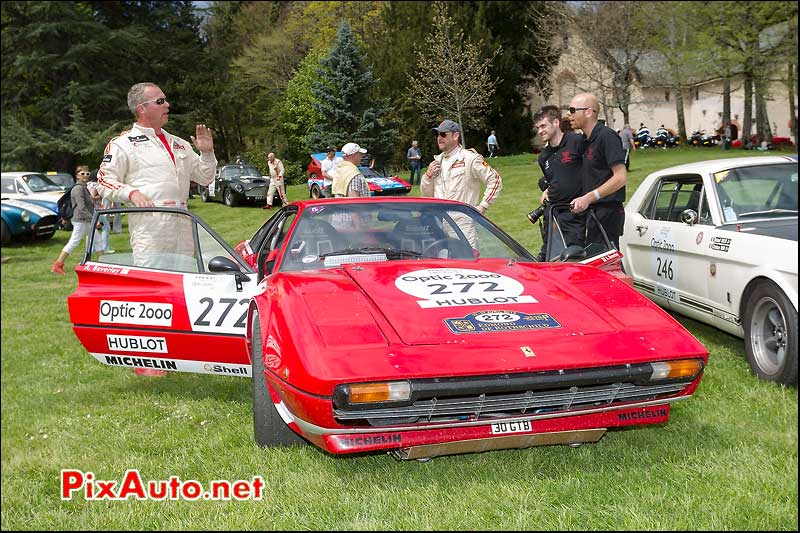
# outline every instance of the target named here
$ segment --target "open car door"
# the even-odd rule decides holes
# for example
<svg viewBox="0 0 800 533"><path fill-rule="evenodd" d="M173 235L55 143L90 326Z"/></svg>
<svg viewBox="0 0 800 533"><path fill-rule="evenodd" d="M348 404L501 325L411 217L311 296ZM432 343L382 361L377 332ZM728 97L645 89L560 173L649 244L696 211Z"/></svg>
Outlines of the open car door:
<svg viewBox="0 0 800 533"><path fill-rule="evenodd" d="M95 225L99 214L126 213L130 228L140 224L159 224L166 230L149 241L138 240L136 250L129 245L112 253L94 253L96 235L91 237L82 262L76 268L79 286L68 298L68 307L75 334L90 354L100 362L109 365L247 377L251 375L251 364L245 336L248 310L252 296L261 291L254 272L213 230L191 212L174 208L126 208L105 210L95 214Z"/></svg>
<svg viewBox="0 0 800 533"><path fill-rule="evenodd" d="M624 273L622 266L622 255L610 241L591 207L586 212L587 226L590 222L599 226L601 237L601 242L592 242L579 245L575 244L567 246L562 227L562 219L570 213L570 204L554 204L549 211L544 230L548 232L547 246L544 259L549 262L578 262L600 268L609 272L632 286L632 278Z"/></svg>

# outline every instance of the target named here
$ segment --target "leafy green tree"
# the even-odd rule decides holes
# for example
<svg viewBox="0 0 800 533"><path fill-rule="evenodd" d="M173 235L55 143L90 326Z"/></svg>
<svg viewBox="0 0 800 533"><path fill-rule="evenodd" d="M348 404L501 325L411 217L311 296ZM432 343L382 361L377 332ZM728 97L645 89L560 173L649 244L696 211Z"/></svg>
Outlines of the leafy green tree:
<svg viewBox="0 0 800 533"><path fill-rule="evenodd" d="M352 141L367 148L376 158L382 160L391 153L396 131L385 119L387 112L387 101L373 97L373 90L376 82L373 77L371 66L366 65L365 56L358 44L347 22L343 20L337 31L336 38L328 56L322 59L317 73L322 78L313 84L312 93L316 100L312 105L322 118L308 136L307 145L315 150L322 150L327 144L341 147L344 143Z"/></svg>
<svg viewBox="0 0 800 533"><path fill-rule="evenodd" d="M97 167L107 140L132 123L132 116L126 104L127 91L135 82L152 81L164 88L172 103L170 130L185 136L189 134L187 112L193 102L183 99L179 82L203 53L198 29L199 22L191 2L29 2L7 1L2 3L2 87L0 99L2 103L2 159L4 167L37 170L53 169L71 171L79 161Z"/></svg>
<svg viewBox="0 0 800 533"><path fill-rule="evenodd" d="M444 3L438 1L435 5L434 31L426 37L424 50L418 50L417 78L409 80L408 94L410 99L417 103L422 114L431 122L447 118L454 119L462 127L462 141L467 147L466 130L470 128L479 128L485 125L485 113L498 80L490 78L489 66L499 49L488 59L481 58L481 42L475 43L465 38L462 30L456 29Z"/></svg>
<svg viewBox="0 0 800 533"><path fill-rule="evenodd" d="M324 53L317 51L312 51L303 59L296 73L289 82L285 93L279 104L279 137L285 140L285 146L278 147L284 157L284 162L287 166L287 161L306 163L309 155L314 149L307 144L308 134L323 117L314 106L316 100L312 92L313 85L320 80L317 70ZM287 179L292 182L294 176L289 175L291 169L287 168Z"/></svg>

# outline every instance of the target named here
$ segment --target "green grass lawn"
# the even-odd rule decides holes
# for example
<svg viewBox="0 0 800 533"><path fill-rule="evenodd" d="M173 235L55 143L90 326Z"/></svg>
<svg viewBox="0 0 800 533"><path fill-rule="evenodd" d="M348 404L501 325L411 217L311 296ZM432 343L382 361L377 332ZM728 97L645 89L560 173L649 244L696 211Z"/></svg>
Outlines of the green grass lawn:
<svg viewBox="0 0 800 533"><path fill-rule="evenodd" d="M436 458L430 462L399 462L384 454L336 458L313 447L261 450L253 444L250 380L176 373L162 379L135 377L131 370L100 365L85 352L71 331L65 298L76 288L75 255L69 258L66 278L48 272L69 234L60 230L52 241L5 246L1 252L12 259L2 267L2 529L159 529L272 530L276 529L657 530L798 530L798 390L758 380L750 374L741 340L689 319L677 317L710 351L709 365L695 397L673 405L671 419L666 425L609 431L599 443L574 449L564 445ZM265 496L261 501L112 501L60 500L60 469L79 469L103 480L118 480L131 468L139 469L143 480L165 480L172 476L200 481L249 479L260 474L266 483ZM532 154L491 159L504 178L504 190L488 215L531 250L538 250L540 236L524 215L538 204L540 172ZM272 212L250 207L231 209L221 204L203 204L195 197L189 206L232 244L250 236ZM708 148L682 148L665 151L649 150L633 153L628 196L649 172L689 161L760 153ZM307 197L305 185L289 187L290 200ZM111 241L122 243L126 237L118 234Z"/></svg>

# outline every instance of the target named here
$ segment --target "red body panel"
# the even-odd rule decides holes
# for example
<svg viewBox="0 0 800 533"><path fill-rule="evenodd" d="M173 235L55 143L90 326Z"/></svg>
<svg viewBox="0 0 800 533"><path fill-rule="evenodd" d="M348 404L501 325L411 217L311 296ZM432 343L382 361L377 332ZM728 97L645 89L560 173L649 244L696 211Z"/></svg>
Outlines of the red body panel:
<svg viewBox="0 0 800 533"><path fill-rule="evenodd" d="M524 295L534 296L536 303L498 303L422 309L415 298L395 288L395 280L414 271L430 269L443 263L434 261L399 261L354 265L323 271L282 274L274 279L265 294L258 297L260 307L271 307L271 313L262 313L262 331L268 331L278 343L264 343L269 368L278 376L289 373L289 383L303 391L329 396L337 383L447 376L458 376L586 368L699 356L707 350L671 317L618 279L592 267L570 264L512 264L497 259L463 262L465 269L499 273L522 282ZM543 329L462 334L451 332L444 322L477 311L515 311L550 315L561 326ZM536 356L527 358L521 348L529 347ZM297 323L308 324L304 329L296 328ZM265 316L273 317L268 325Z"/></svg>

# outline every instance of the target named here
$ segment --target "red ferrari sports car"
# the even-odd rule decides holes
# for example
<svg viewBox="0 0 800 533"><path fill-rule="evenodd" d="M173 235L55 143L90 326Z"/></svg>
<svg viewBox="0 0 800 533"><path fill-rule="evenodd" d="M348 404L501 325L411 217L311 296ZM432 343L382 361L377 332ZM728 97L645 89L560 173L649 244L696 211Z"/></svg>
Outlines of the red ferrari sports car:
<svg viewBox="0 0 800 533"><path fill-rule="evenodd" d="M176 217L191 233L193 245L180 250L121 250L95 259L89 251L76 269L80 283L67 302L76 335L94 358L109 365L252 377L255 442L264 447L311 443L335 455L382 450L404 459L551 444L595 443L610 428L665 423L672 403L691 397L700 382L708 356L706 349L674 319L614 275L587 262L609 267L620 259L617 251L602 251L594 257L564 252L557 262L537 263L530 253L470 205L427 198L346 198L295 202L276 212L251 238L232 249L194 214L178 209L154 208L158 217ZM129 216L148 210L132 208Z"/></svg>

